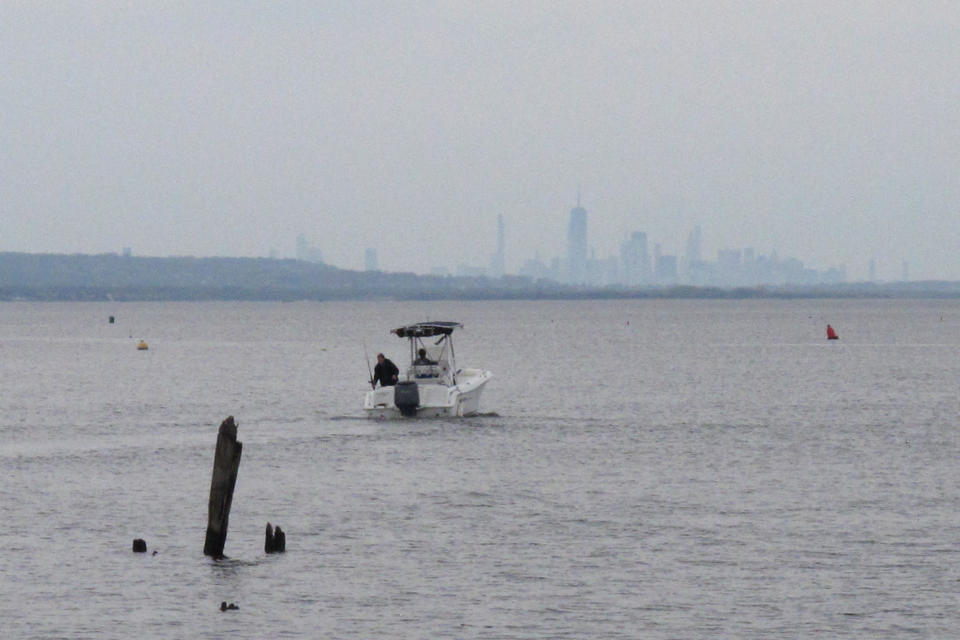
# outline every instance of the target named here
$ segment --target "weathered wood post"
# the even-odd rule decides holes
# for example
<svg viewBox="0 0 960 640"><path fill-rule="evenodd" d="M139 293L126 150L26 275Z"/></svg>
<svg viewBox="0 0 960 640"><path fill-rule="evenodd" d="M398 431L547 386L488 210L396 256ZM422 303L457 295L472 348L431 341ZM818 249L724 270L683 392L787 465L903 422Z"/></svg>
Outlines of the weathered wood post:
<svg viewBox="0 0 960 640"><path fill-rule="evenodd" d="M274 529L270 522L267 522L265 532L265 542L264 549L266 553L281 553L285 552L285 534L279 526Z"/></svg>
<svg viewBox="0 0 960 640"><path fill-rule="evenodd" d="M237 441L237 428L233 416L229 416L221 424L218 433L208 507L208 523L204 548L204 554L216 558L222 558L227 532L229 515L242 451L242 443Z"/></svg>

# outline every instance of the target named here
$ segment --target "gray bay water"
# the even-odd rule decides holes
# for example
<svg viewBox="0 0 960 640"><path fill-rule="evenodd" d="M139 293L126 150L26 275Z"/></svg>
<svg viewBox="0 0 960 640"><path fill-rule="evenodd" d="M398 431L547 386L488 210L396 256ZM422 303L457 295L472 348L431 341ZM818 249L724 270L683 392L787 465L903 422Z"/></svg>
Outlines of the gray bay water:
<svg viewBox="0 0 960 640"><path fill-rule="evenodd" d="M960 627L958 375L960 371L960 301L622 301L584 302L0 304L0 618L3 638L285 638L802 638L952 637ZM367 373L363 347L401 359L404 350L389 328L424 319L462 321L456 345L461 365L482 366L495 372L480 406L491 415L455 421L369 422L359 414ZM235 415L244 447L223 562L201 555L216 428L226 415ZM263 529L268 519L287 531L287 554L263 554ZM134 537L143 537L156 556L130 553ZM823 339L827 321L841 332L838 342ZM224 599L241 609L220 613ZM150 351L135 351L141 337Z"/></svg>

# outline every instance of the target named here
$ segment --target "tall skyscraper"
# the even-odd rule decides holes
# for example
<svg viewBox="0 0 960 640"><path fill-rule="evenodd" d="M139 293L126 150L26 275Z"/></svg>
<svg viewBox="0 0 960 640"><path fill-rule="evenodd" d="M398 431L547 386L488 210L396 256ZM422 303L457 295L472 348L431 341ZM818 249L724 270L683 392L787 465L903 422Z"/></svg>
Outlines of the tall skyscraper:
<svg viewBox="0 0 960 640"><path fill-rule="evenodd" d="M492 257L489 273L490 277L495 278L501 278L505 272L505 248L504 227L503 216L498 214L497 221L497 247L496 251Z"/></svg>
<svg viewBox="0 0 960 640"><path fill-rule="evenodd" d="M577 206L570 211L567 245L567 282L574 284L583 284L586 280L587 248L587 211L580 204L579 193Z"/></svg>
<svg viewBox="0 0 960 640"><path fill-rule="evenodd" d="M365 271L379 271L377 250L374 248L367 248L365 251Z"/></svg>
<svg viewBox="0 0 960 640"><path fill-rule="evenodd" d="M621 246L621 277L622 283L631 286L649 283L650 279L650 260L648 250L648 242L646 232L633 232L628 239Z"/></svg>
<svg viewBox="0 0 960 640"><path fill-rule="evenodd" d="M677 261L677 256L673 255L663 255L658 250L655 267L655 279L660 284L675 284L678 276Z"/></svg>

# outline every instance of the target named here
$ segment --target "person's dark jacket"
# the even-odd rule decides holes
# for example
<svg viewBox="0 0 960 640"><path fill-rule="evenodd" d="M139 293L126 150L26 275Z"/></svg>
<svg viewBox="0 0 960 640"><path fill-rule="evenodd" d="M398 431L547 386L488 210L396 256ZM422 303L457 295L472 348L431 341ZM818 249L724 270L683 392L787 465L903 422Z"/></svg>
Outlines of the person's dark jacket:
<svg viewBox="0 0 960 640"><path fill-rule="evenodd" d="M392 386L396 384L396 378L399 374L399 370L395 364L388 358L384 358L383 362L376 365L374 369L374 377L372 382L375 387L378 380L382 386Z"/></svg>

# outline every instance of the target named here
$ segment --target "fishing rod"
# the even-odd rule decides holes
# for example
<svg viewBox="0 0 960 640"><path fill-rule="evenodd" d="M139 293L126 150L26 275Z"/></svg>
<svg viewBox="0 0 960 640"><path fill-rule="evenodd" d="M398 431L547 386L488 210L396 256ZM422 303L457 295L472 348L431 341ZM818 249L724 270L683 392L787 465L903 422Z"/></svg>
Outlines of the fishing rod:
<svg viewBox="0 0 960 640"><path fill-rule="evenodd" d="M366 345L364 340L363 345L365 358L368 370L369 380L371 385L375 390L375 383L373 379L373 376Z"/></svg>

